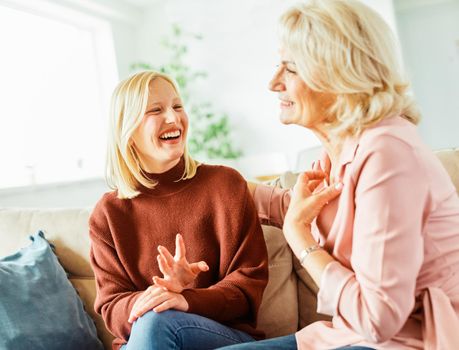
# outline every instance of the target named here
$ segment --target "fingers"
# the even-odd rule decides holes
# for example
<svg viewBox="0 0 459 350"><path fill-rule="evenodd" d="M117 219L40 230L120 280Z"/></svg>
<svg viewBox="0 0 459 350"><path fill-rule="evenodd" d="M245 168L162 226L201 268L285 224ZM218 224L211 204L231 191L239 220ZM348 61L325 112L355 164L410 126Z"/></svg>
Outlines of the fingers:
<svg viewBox="0 0 459 350"><path fill-rule="evenodd" d="M333 185L327 187L323 190L314 195L316 196L318 202L322 205L324 205L335 198L341 193L343 186L343 184L339 182Z"/></svg>
<svg viewBox="0 0 459 350"><path fill-rule="evenodd" d="M167 294L170 292L161 292L163 293L156 296L152 295L151 295L143 301L143 303L138 306L128 321L132 323L142 316L147 312L151 310L154 310L154 308L163 302L167 299Z"/></svg>
<svg viewBox="0 0 459 350"><path fill-rule="evenodd" d="M155 296L162 292L162 290L153 286L149 286L136 301L132 309L128 319L128 322L132 323L133 322L138 318L142 316L143 314L151 309L152 308L148 309L149 301Z"/></svg>
<svg viewBox="0 0 459 350"><path fill-rule="evenodd" d="M204 272L209 270L209 267L206 262L202 261L196 263L192 263L189 265L192 272L193 273L197 275L198 274L201 272Z"/></svg>
<svg viewBox="0 0 459 350"><path fill-rule="evenodd" d="M314 161L312 164L312 169L315 170L322 170L321 162L319 159L318 161Z"/></svg>
<svg viewBox="0 0 459 350"><path fill-rule="evenodd" d="M165 311L169 309L175 309L177 310L186 312L188 310L189 306L183 295L179 294L170 294L168 299L167 299L156 307L153 310L158 313Z"/></svg>
<svg viewBox="0 0 459 350"><path fill-rule="evenodd" d="M149 311L152 310L155 312L162 312L174 308L180 309L182 311L187 311L188 305L184 297L180 294L161 290L162 289L154 288L150 286L135 303L128 320L128 322L132 323Z"/></svg>
<svg viewBox="0 0 459 350"><path fill-rule="evenodd" d="M179 260L186 257L186 250L184 242L182 235L178 233L176 236L176 249L175 256L177 260Z"/></svg>
<svg viewBox="0 0 459 350"><path fill-rule="evenodd" d="M307 185L310 192L314 192L318 186L322 183L323 183L323 180L311 180L313 181L309 181L308 185Z"/></svg>
<svg viewBox="0 0 459 350"><path fill-rule="evenodd" d="M158 306L152 310L158 313L165 311L174 307L175 305L174 301L173 299L169 299L165 301Z"/></svg>
<svg viewBox="0 0 459 350"><path fill-rule="evenodd" d="M322 179L326 178L327 174L321 170L312 170L310 171L306 171L301 174L303 174L305 175L305 179L306 181L315 180L324 180Z"/></svg>
<svg viewBox="0 0 459 350"><path fill-rule="evenodd" d="M162 255L161 254L157 256L157 258L158 266L161 272L164 276L171 275L173 271L171 266L167 263L166 258Z"/></svg>
<svg viewBox="0 0 459 350"><path fill-rule="evenodd" d="M170 291L174 290L175 285L171 282L162 278L155 276L153 279L154 284L160 287L164 290L168 290Z"/></svg>
<svg viewBox="0 0 459 350"><path fill-rule="evenodd" d="M169 253L168 249L160 245L159 247L158 245L158 251L163 258L164 258L165 262L166 263L171 267L173 266L175 262L174 258L170 252Z"/></svg>
<svg viewBox="0 0 459 350"><path fill-rule="evenodd" d="M327 174L320 170L313 170L311 171L307 171L299 174L294 189L302 195L305 196L309 196L320 184L327 176Z"/></svg>

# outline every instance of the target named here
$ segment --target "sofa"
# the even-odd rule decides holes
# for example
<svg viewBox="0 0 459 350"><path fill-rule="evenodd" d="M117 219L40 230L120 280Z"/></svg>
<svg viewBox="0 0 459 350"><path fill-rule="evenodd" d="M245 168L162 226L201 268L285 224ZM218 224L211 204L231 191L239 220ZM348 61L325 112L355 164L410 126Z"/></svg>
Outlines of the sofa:
<svg viewBox="0 0 459 350"><path fill-rule="evenodd" d="M84 304L86 310L95 322L98 334L106 349L111 349L111 344L113 337L107 330L101 317L95 313L93 307L96 291L94 275L89 262L90 241L88 234L88 219L92 208L58 209L40 209L0 208L0 257L8 255L29 244L28 237L39 230L44 230L46 238L54 244L56 253L60 262L66 271L70 281L77 291ZM270 337L285 335L293 332L316 320L328 318L316 313L316 297L317 287L292 254L280 230L274 227L262 226L269 253L269 271L270 277L268 285L265 291L259 315L259 327ZM450 175L459 194L459 149L448 149L435 152ZM289 188L293 186L296 176L291 173L285 173L274 181L273 185Z"/></svg>

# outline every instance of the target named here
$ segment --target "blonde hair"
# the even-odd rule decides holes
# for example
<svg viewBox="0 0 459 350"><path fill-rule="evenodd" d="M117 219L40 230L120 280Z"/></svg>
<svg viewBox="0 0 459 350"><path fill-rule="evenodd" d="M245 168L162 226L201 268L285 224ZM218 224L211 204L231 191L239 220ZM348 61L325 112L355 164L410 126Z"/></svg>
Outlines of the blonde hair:
<svg viewBox="0 0 459 350"><path fill-rule="evenodd" d="M161 78L169 82L179 94L177 86L173 79L165 74L153 71L144 71L135 74L125 80L121 81L115 89L112 96L110 109L109 128L106 169L106 180L109 187L118 191L117 196L121 199L130 199L136 197L140 192L138 188L142 186L153 189L158 183L148 178L141 166L140 158L132 144L131 137L141 122L146 111L150 88L150 84L154 79ZM185 161L185 169L181 180L190 179L195 175L199 165L188 153L186 146L184 155Z"/></svg>
<svg viewBox="0 0 459 350"><path fill-rule="evenodd" d="M417 125L420 115L409 93L409 84L403 75L395 38L391 30L381 16L367 6L355 0L312 0L292 7L280 17L280 31L281 45L291 54L296 65L298 74L310 88L319 92L330 93L336 95L336 100L328 109L328 124L332 133L343 136L360 134L364 129L386 117L398 114Z"/></svg>

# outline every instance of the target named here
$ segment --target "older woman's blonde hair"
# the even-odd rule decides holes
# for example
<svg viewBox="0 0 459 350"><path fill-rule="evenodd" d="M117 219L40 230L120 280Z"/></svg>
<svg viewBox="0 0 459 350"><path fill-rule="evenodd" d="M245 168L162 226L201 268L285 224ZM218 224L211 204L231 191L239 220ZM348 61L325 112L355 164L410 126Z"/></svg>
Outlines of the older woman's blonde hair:
<svg viewBox="0 0 459 350"><path fill-rule="evenodd" d="M150 88L150 83L155 79L161 78L169 82L179 94L177 86L173 79L165 74L154 71L144 71L135 74L125 80L121 81L115 89L112 96L110 110L106 170L106 180L109 187L118 191L117 197L123 199L136 197L140 193L139 188L143 186L152 190L158 183L148 178L141 166L140 158L132 144L131 137L141 122L146 111ZM185 161L185 169L181 180L192 178L196 173L199 164L188 154L187 147L185 147L184 157Z"/></svg>
<svg viewBox="0 0 459 350"><path fill-rule="evenodd" d="M391 30L381 16L367 6L355 0L311 0L292 7L280 17L280 38L282 47L291 54L299 75L310 88L316 91L330 93L336 95L336 100L328 110L328 123L333 133L343 136L360 134L364 129L388 116L400 115L417 125L420 117L408 90L409 84L403 75L395 38Z"/></svg>

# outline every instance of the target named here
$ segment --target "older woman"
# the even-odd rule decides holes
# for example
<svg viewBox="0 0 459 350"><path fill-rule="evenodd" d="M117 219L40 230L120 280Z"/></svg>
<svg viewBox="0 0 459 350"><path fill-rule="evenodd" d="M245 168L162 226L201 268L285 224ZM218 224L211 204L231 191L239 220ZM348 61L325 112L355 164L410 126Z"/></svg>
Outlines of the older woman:
<svg viewBox="0 0 459 350"><path fill-rule="evenodd" d="M258 342L232 346L227 349L333 349L337 348L408 349L459 349L459 216L459 199L448 175L440 163L419 137L416 126L419 116L407 91L408 84L402 76L392 32L378 14L360 2L347 0L318 0L296 5L281 16L281 32L280 64L269 87L279 95L282 123L300 125L313 131L324 145L323 158L315 164L315 170L300 176L292 194L259 185L255 188L254 195L260 216L264 221L283 225L284 234L294 253L318 286L318 312L333 316L332 322L321 321L311 324L294 335Z"/></svg>

